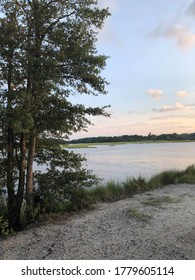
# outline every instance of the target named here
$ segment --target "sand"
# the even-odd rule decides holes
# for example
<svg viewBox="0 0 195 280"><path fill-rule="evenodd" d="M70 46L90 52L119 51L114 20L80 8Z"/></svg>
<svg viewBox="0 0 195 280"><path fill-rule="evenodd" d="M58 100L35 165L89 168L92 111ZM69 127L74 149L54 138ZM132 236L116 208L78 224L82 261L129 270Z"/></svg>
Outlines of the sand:
<svg viewBox="0 0 195 280"><path fill-rule="evenodd" d="M97 204L94 210L86 211L75 215L63 220L54 222L40 226L35 226L0 241L0 260L37 260L42 259L65 260L79 260L83 259L92 260L160 260L164 259L171 260L195 260L195 185L185 184L167 186L161 189L152 190L132 197L127 199L111 203L105 203Z"/></svg>

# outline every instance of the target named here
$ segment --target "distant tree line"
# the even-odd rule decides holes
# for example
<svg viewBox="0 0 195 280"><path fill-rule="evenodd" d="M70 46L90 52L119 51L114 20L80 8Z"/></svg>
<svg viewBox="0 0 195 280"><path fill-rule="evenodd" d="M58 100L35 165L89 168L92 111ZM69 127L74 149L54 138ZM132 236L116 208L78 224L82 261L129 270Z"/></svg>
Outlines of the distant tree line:
<svg viewBox="0 0 195 280"><path fill-rule="evenodd" d="M170 134L165 134L157 135L150 133L146 136L140 135L134 134L136 135L132 135L112 136L106 136L94 137L82 138L69 141L69 143L73 144L74 143L92 143L121 142L126 142L145 141L190 141L195 140L195 133L191 133L189 134L185 133L181 134L174 133Z"/></svg>

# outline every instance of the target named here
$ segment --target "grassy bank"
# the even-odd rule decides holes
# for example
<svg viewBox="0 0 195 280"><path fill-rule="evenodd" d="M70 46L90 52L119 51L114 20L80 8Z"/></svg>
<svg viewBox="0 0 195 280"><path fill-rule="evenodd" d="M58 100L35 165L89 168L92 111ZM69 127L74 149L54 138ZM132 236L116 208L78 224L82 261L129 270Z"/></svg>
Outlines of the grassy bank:
<svg viewBox="0 0 195 280"><path fill-rule="evenodd" d="M71 215L76 212L86 209L90 208L97 203L102 202L113 202L122 199L128 198L140 193L154 189L161 188L167 185L172 185L182 183L186 183L195 184L195 165L191 165L182 171L173 170L167 171L162 172L154 176L149 179L139 176L138 178L127 178L124 182L110 181L103 185L99 185L92 189L80 189L79 192L74 193L72 200L68 202L64 201L63 206L61 205L51 209L50 213L42 213L41 216L43 217L40 222L43 223L48 223L54 220L59 219L64 219L64 215ZM5 235L9 234L7 221L2 219L4 215L2 205L0 205L0 235ZM26 225L24 220L23 225L24 229ZM23 209L21 215L24 215L24 209ZM132 215L139 215L133 212ZM159 203L158 201L151 203ZM148 218L144 216L143 219ZM38 214L37 217L41 217ZM2 200L1 202L6 202Z"/></svg>
<svg viewBox="0 0 195 280"><path fill-rule="evenodd" d="M80 148L96 148L96 146L103 146L101 145L113 146L126 144L130 144L130 142L104 142L102 143L83 143L73 144L61 145L61 148L75 149Z"/></svg>
<svg viewBox="0 0 195 280"><path fill-rule="evenodd" d="M103 185L98 186L92 190L88 190L88 195L93 202L110 202L130 197L136 194L146 191L158 188L161 188L167 185L173 184L186 183L195 184L195 166L191 165L182 171L173 170L167 171L162 172L154 176L149 179L143 177L133 178L127 178L124 182L120 182L110 181Z"/></svg>
<svg viewBox="0 0 195 280"><path fill-rule="evenodd" d="M120 142L106 142L88 143L83 143L67 144L63 144L62 143L61 148L75 149L84 148L95 148L98 146L106 145L109 146L113 146L129 144L152 144L169 143L180 143L193 142L195 141L183 140L179 140L175 141L167 140L145 140L143 141L138 141Z"/></svg>

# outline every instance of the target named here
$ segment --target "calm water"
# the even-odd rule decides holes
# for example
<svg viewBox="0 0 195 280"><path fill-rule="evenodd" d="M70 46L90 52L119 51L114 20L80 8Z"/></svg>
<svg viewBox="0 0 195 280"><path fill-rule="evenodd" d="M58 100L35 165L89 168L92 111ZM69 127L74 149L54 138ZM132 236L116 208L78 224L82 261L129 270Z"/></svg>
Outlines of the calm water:
<svg viewBox="0 0 195 280"><path fill-rule="evenodd" d="M107 145L99 146L95 148L77 149L71 149L75 152L84 155L87 159L87 167L92 170L97 175L105 180L111 180L109 179L120 180L126 179L124 178L133 176L136 177L140 175L147 177L149 177L159 172L166 170L175 169L180 170L184 169L189 165L195 164L195 142L191 142L187 143L168 143L146 144L128 144L112 146Z"/></svg>

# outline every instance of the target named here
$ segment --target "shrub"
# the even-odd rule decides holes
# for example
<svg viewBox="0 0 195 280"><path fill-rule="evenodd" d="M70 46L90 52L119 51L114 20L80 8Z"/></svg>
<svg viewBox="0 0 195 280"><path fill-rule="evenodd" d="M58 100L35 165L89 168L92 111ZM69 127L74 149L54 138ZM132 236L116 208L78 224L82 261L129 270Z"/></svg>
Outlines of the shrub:
<svg viewBox="0 0 195 280"><path fill-rule="evenodd" d="M36 184L35 191L40 197L40 211L44 213L54 213L63 212L71 209L77 210L82 209L88 207L91 203L91 198L89 194L86 190L99 182L98 178L89 170L82 167L82 163L86 160L84 158L77 154L72 153L65 150L56 150L54 147L53 151L46 151L50 156L52 155L52 160L48 162L49 166L46 173L36 173Z"/></svg>

